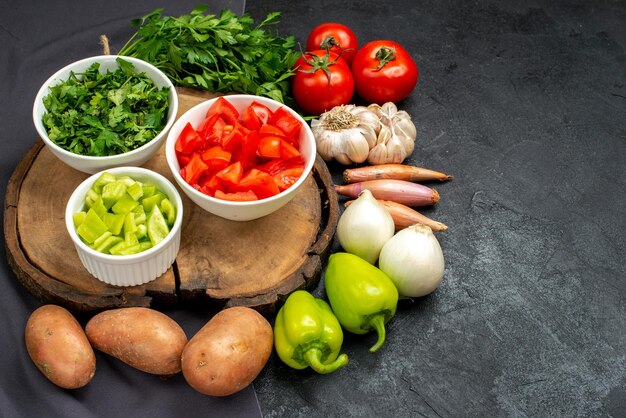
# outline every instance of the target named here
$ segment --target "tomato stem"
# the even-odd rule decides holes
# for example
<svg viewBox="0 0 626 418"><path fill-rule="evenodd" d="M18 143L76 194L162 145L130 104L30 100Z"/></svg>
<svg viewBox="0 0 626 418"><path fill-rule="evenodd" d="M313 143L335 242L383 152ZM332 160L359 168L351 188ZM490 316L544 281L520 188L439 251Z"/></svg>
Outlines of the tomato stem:
<svg viewBox="0 0 626 418"><path fill-rule="evenodd" d="M326 48L326 53L322 58L310 52L306 52L302 53L302 59L313 68L306 70L299 69L297 70L305 73L314 74L316 71L321 70L325 73L328 79L328 84L331 85L331 73L329 67L335 64L339 58L339 56L331 62L330 60L330 50ZM307 59L307 55L311 57L310 59Z"/></svg>
<svg viewBox="0 0 626 418"><path fill-rule="evenodd" d="M395 49L382 46L376 53L375 58L379 61L379 65L377 67L374 71L380 71L389 61L395 60L396 56Z"/></svg>

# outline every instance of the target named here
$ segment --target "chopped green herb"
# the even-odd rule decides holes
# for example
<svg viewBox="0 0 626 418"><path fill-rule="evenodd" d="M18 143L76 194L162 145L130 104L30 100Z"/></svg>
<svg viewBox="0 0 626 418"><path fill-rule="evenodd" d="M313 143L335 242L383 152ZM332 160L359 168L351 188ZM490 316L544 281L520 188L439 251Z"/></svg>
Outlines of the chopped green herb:
<svg viewBox="0 0 626 418"><path fill-rule="evenodd" d="M253 26L253 20L247 13L239 17L231 10L222 10L219 15L205 14L207 5L198 5L188 14L177 17L163 16L160 8L141 18L133 20L132 25L140 27L120 51L120 55L131 56L150 62L165 73L177 85L215 92L238 92L268 97L289 105L293 100L289 93L289 78L293 73L293 66L298 56L294 49L295 41L293 36L283 38L273 36L266 31L267 26L278 24L280 13L270 13L259 25Z"/></svg>
<svg viewBox="0 0 626 418"><path fill-rule="evenodd" d="M92 156L104 156L120 154L136 149L153 139L165 126L169 107L168 88L158 89L145 73L136 73L134 65L128 61L118 58L119 69L101 74L99 63L95 63L82 73L71 73L68 80L50 88L50 92L43 100L46 111L42 119L51 140L62 148L77 154Z"/></svg>

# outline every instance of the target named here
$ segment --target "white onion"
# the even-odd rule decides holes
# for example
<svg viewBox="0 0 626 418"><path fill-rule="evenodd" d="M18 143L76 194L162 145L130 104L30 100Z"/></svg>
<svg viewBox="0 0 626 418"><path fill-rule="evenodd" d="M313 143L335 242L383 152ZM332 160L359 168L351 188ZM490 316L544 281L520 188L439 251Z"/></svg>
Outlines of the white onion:
<svg viewBox="0 0 626 418"><path fill-rule="evenodd" d="M421 224L416 224L398 232L386 242L380 253L379 262L379 268L389 276L397 287L400 296L411 297L417 297L424 296L434 291L440 284L444 275L445 263L443 254L440 244L430 228Z"/></svg>
<svg viewBox="0 0 626 418"><path fill-rule="evenodd" d="M371 192L366 189L361 192L356 200L345 209L338 222L336 234L340 244L346 252L359 256L371 264L375 263L384 244L394 235L395 229L394 221L388 210L374 198Z"/></svg>

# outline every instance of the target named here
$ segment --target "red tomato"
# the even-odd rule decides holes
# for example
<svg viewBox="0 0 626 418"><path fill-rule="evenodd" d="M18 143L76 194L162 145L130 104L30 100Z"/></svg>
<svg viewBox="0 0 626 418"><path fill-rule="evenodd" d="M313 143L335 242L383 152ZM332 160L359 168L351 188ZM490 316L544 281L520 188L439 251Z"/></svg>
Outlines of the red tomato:
<svg viewBox="0 0 626 418"><path fill-rule="evenodd" d="M246 109L242 115L243 123L248 129L258 129L264 125L268 123L268 122L272 116L272 113L270 109L264 105L257 102L258 101L253 101Z"/></svg>
<svg viewBox="0 0 626 418"><path fill-rule="evenodd" d="M269 158L281 158L281 138L276 136L261 136L258 146L257 153L260 157Z"/></svg>
<svg viewBox="0 0 626 418"><path fill-rule="evenodd" d="M197 183L202 174L209 168L204 162L201 157L198 153L194 153L191 158L187 165L181 169L181 175L185 180L188 183L192 185Z"/></svg>
<svg viewBox="0 0 626 418"><path fill-rule="evenodd" d="M252 190L259 199L270 197L279 193L280 191L272 176L267 173L257 169L252 168L241 180L237 185L233 186L233 191L238 192Z"/></svg>
<svg viewBox="0 0 626 418"><path fill-rule="evenodd" d="M297 145L299 141L299 136L302 125L302 123L296 118L284 107L279 107L274 113L271 119L271 123L282 130L287 137L287 138L292 144Z"/></svg>
<svg viewBox="0 0 626 418"><path fill-rule="evenodd" d="M342 58L350 65L358 49L358 41L356 36L350 28L340 23L328 22L316 26L309 34L306 44L307 51L319 50L323 50L329 47L331 51L341 55Z"/></svg>
<svg viewBox="0 0 626 418"><path fill-rule="evenodd" d="M338 105L348 104L352 98L354 91L354 79L346 62L335 53L321 50L304 53L295 63L296 72L292 79L292 92L296 102L303 111L311 115L318 115Z"/></svg>
<svg viewBox="0 0 626 418"><path fill-rule="evenodd" d="M213 171L220 170L227 167L231 160L231 153L226 151L220 146L214 146L207 149L202 153L202 159L208 167L209 170Z"/></svg>
<svg viewBox="0 0 626 418"><path fill-rule="evenodd" d="M362 98L373 103L398 102L408 96L416 86L418 79L418 69L416 63L404 48L397 43L389 40L376 40L368 43L359 50L354 58L351 68L354 77L356 93Z"/></svg>
<svg viewBox="0 0 626 418"><path fill-rule="evenodd" d="M209 118L215 114L219 114L228 124L234 125L238 121L239 117L239 113L231 103L222 96L219 96L207 112L205 118Z"/></svg>
<svg viewBox="0 0 626 418"><path fill-rule="evenodd" d="M251 201L258 200L258 198L254 192L250 190L243 192L225 193L220 190L216 190L214 197L225 200L236 201Z"/></svg>
<svg viewBox="0 0 626 418"><path fill-rule="evenodd" d="M189 122L183 128L175 144L175 149L177 153L190 154L195 151L201 147L204 141L203 139L197 132Z"/></svg>
<svg viewBox="0 0 626 418"><path fill-rule="evenodd" d="M234 162L214 175L221 180L223 184L227 186L231 186L235 185L239 183L243 176L243 170L242 166L240 162Z"/></svg>
<svg viewBox="0 0 626 418"><path fill-rule="evenodd" d="M279 189L282 191L288 188L296 182L300 177L303 173L303 167L295 167L291 168L288 168L281 171L274 175L273 177Z"/></svg>

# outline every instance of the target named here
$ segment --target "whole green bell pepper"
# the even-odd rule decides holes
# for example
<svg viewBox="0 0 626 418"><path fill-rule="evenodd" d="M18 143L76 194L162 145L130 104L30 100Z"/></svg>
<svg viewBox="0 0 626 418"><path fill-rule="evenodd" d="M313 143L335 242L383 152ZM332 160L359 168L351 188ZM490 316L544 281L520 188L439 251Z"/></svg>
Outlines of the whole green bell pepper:
<svg viewBox="0 0 626 418"><path fill-rule="evenodd" d="M378 335L378 340L370 349L371 353L377 351L383 344L386 337L385 325L395 315L399 296L397 289L390 278L378 268L357 256L349 253L339 252L330 255L324 278L326 291L332 310L345 330L355 334L365 334L374 329Z"/></svg>
<svg viewBox="0 0 626 418"><path fill-rule="evenodd" d="M274 328L274 343L277 354L284 363L295 369L303 369L309 367L321 374L330 373L344 366L349 362L346 354L339 355L343 341L343 332L341 326L328 304L324 300L316 298L308 292L303 290L297 290L290 295L276 316Z"/></svg>

